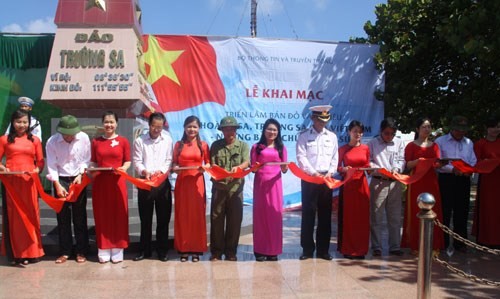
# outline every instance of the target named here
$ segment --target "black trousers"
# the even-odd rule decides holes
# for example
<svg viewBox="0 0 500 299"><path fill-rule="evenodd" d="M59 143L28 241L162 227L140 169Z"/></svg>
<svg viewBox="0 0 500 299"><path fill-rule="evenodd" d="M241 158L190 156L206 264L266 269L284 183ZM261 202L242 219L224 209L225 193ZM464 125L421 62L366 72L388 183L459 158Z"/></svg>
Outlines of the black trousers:
<svg viewBox="0 0 500 299"><path fill-rule="evenodd" d="M232 257L236 255L240 234L243 215L243 183L237 190L232 192L224 190L216 189L214 186L212 190L211 210L210 217L211 221L210 238L210 248L212 255L215 255L219 256L223 254L227 257Z"/></svg>
<svg viewBox="0 0 500 299"><path fill-rule="evenodd" d="M470 187L471 189L470 177L466 176L457 176L453 174L447 174L439 173L439 184L442 203L443 221L446 226L450 227L451 218L453 218L453 231L463 237L467 239L467 225L470 201ZM454 239L454 248L460 248L466 245L461 242ZM445 234L445 248L448 248L450 242L449 237Z"/></svg>
<svg viewBox="0 0 500 299"><path fill-rule="evenodd" d="M64 255L71 256L73 245L73 238L71 226L72 222L76 242L75 253L85 255L88 253L89 247L89 236L87 222L87 212L86 208L87 204L87 199L86 188L84 188L75 202L65 202L61 210L57 215L58 231L59 237L60 255ZM69 186L73 181L75 177L59 177L60 184L69 191Z"/></svg>
<svg viewBox="0 0 500 299"><path fill-rule="evenodd" d="M140 249L145 255L150 255L152 251L152 235L153 213L156 209L156 219L157 223L156 228L156 250L159 255L165 255L168 250L169 228L169 223L171 218L172 206L171 184L167 178L159 187L153 188L149 191L141 189L138 189L138 207L141 224L140 243Z"/></svg>
<svg viewBox="0 0 500 299"><path fill-rule="evenodd" d="M301 231L301 247L302 245L304 255L312 255L316 249L317 255L327 254L329 249L331 234L332 195L332 190L324 184L315 184L306 182L302 180L301 185L302 190L301 194L302 208ZM316 244L313 237L316 217L317 214L318 222L316 232Z"/></svg>

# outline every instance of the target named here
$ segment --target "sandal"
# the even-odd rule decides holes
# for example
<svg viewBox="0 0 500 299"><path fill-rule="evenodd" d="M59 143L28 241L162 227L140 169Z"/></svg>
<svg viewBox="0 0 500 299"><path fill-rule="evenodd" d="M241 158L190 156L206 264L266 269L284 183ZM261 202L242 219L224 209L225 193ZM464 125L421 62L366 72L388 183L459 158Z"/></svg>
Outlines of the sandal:
<svg viewBox="0 0 500 299"><path fill-rule="evenodd" d="M86 261L86 257L84 255L78 254L77 254L76 258L76 262L79 263L85 263Z"/></svg>
<svg viewBox="0 0 500 299"><path fill-rule="evenodd" d="M188 255L181 255L180 260L182 262L187 262L188 258Z"/></svg>
<svg viewBox="0 0 500 299"><path fill-rule="evenodd" d="M58 264L62 264L66 262L68 260L69 256L65 255L62 255L56 259L55 263Z"/></svg>
<svg viewBox="0 0 500 299"><path fill-rule="evenodd" d="M192 255L192 262L199 262L199 256L197 255Z"/></svg>

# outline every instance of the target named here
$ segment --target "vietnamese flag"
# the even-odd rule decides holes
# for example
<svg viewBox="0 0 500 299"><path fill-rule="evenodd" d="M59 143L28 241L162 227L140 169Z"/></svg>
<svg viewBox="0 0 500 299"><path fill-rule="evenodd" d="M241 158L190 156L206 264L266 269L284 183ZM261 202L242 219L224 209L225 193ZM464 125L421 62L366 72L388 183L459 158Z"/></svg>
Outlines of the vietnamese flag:
<svg viewBox="0 0 500 299"><path fill-rule="evenodd" d="M162 112L178 111L197 106L205 102L214 102L225 105L225 90L217 70L216 53L206 37L158 35L144 35L143 57L147 78L152 87Z"/></svg>

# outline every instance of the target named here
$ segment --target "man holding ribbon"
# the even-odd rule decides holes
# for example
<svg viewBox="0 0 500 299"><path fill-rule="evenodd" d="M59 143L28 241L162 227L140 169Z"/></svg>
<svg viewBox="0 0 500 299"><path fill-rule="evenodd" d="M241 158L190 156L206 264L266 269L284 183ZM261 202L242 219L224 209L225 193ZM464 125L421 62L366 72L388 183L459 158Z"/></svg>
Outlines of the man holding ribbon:
<svg viewBox="0 0 500 299"><path fill-rule="evenodd" d="M213 184L212 189L211 212L210 216L211 222L210 239L211 261L220 260L223 253L226 260L233 261L238 261L236 256L243 215L243 194L244 178L236 179L230 177L220 180L211 179ZM242 170L249 166L249 145L237 138L236 131L240 127L235 118L230 116L222 118L218 129L222 131L224 138L216 141L212 145L210 149L210 156L211 164L220 166L226 170L235 173L238 169Z"/></svg>
<svg viewBox="0 0 500 299"><path fill-rule="evenodd" d="M471 182L470 175L463 173L449 163L438 170L439 174L439 186L442 200L443 218L444 225L449 226L452 217L453 219L453 231L457 233L464 238L467 238L467 223L469 211ZM447 134L436 139L435 143L439 146L441 153L441 159L460 159L473 167L477 161L473 147L473 142L465 136L469 129L467 117L459 116L454 116L450 124L450 132ZM465 244L459 241L455 241L453 245L455 250L466 252ZM449 236L445 236L445 248L447 249L450 243Z"/></svg>
<svg viewBox="0 0 500 299"><path fill-rule="evenodd" d="M81 131L77 118L71 115L66 115L61 118L56 129L57 133L50 137L46 144L47 164L48 171L47 178L52 181L55 195L60 198L64 198L68 196L69 186L72 184L81 184L82 180L82 176L90 161L91 156L90 147L90 141L88 135ZM65 202L62 209L57 215L60 255L56 260L56 264L62 264L71 256L73 243L73 238L71 228L71 223L73 222L76 245L75 250L77 263L85 263L89 247L89 238L87 222L87 214L86 210L87 200L86 187L79 195L74 202Z"/></svg>
<svg viewBox="0 0 500 299"><path fill-rule="evenodd" d="M165 262L167 261L169 226L171 216L172 202L171 185L167 177L163 183L150 191L138 188L138 202L139 214L141 222L140 247L140 251L133 261L139 261L151 257L152 251L151 245L152 231L153 210L156 209L156 218L157 222L156 231L156 248L159 260ZM163 129L166 121L165 116L161 113L152 113L149 118L149 132L140 136L135 140L134 145L133 160L136 172L144 179L151 180L153 177L167 173L170 169L172 163L173 143L172 138Z"/></svg>
<svg viewBox="0 0 500 299"><path fill-rule="evenodd" d="M329 253L331 230L332 198L332 190L325 184L317 184L311 183L301 180L302 198L301 243L303 250L300 260L312 258L315 250L317 257L327 260L334 259ZM313 126L305 130L299 134L296 148L297 158L300 168L310 175L324 177L330 177L336 172L338 163L338 140L336 135L332 132L325 128L330 118L329 110L333 107L329 105L322 105L308 108L312 111L311 120L312 118ZM316 244L314 240L314 229L316 214L318 218L318 222L316 232Z"/></svg>
<svg viewBox="0 0 500 299"><path fill-rule="evenodd" d="M384 224L384 213L387 220L388 233L389 237L389 254L400 256L404 253L400 250L401 234L402 184L395 180L384 175L377 171L374 171L371 177L370 186L371 224L371 247L373 256L381 256L382 252L382 232ZM392 173L401 173L404 168L404 143L400 138L396 137L397 125L393 118L389 117L381 121L380 128L380 134L368 142L368 146L370 151L370 166L374 168L382 168L387 170Z"/></svg>

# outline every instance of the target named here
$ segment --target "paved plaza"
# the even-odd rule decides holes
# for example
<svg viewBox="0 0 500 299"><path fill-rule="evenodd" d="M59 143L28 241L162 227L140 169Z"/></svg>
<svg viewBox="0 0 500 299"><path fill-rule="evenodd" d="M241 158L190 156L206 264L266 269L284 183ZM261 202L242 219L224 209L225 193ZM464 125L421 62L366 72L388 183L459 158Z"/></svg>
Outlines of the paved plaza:
<svg viewBox="0 0 500 299"><path fill-rule="evenodd" d="M210 262L207 252L198 263L181 263L176 253L170 249L168 263L161 262L154 258L137 262L131 261L136 253L139 233L137 203L131 200L130 205L131 248L126 251L125 261L119 264L98 264L95 252L95 242L91 242L93 250L86 264L77 264L73 259L59 266L54 263L57 252L55 229L55 213L45 207L41 207L43 240L47 255L38 263L25 266L9 266L5 257L0 257L0 298L192 298L402 298L417 298L417 259L406 251L403 257L388 256L386 248L381 257L367 256L365 260L346 260L336 250L336 216L332 218L333 235L331 241L330 253L334 256L333 262L319 259L297 260L301 253L300 242L300 212L286 212L284 216L284 252L277 262L256 262L253 255L252 238L252 207L245 207L243 224L237 262L222 261ZM450 272L438 264L432 263L432 298L500 298L500 288L473 283ZM442 258L468 273L496 281L500 281L500 258L471 250L467 253L455 253L451 256L441 254ZM94 224L90 213L89 226ZM173 234L173 219L170 227Z"/></svg>

